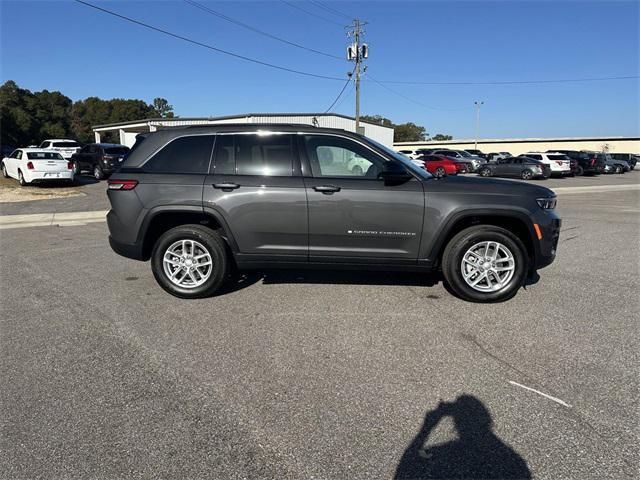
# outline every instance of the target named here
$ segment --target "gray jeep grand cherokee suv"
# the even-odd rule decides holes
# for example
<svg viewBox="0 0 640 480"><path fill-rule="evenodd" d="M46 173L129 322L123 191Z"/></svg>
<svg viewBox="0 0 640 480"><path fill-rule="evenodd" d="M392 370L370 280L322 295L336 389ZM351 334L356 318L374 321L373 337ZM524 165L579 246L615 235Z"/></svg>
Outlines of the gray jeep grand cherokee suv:
<svg viewBox="0 0 640 480"><path fill-rule="evenodd" d="M441 270L450 288L463 299L480 302L503 301L514 296L528 275L554 261L561 222L554 212L556 197L550 189L519 182L454 176L437 179L402 155L363 136L344 131L300 125L256 125L245 124L176 128L141 135L120 169L109 181L108 194L112 207L107 216L111 247L119 254L139 260L151 260L152 271L159 284L168 292L183 299L210 296L222 285L234 264L241 270L280 267L307 268L311 267L425 271Z"/></svg>

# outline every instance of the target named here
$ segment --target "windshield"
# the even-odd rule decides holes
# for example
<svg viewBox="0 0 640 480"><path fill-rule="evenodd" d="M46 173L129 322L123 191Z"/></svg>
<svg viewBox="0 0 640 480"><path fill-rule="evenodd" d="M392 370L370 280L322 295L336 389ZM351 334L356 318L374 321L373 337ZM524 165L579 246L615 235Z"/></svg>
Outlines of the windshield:
<svg viewBox="0 0 640 480"><path fill-rule="evenodd" d="M367 141L386 153L393 158L397 160L403 164L407 168L414 173L418 175L423 178L431 178L433 177L430 173L413 163L409 158L404 155L399 153L394 150L367 137L365 137Z"/></svg>
<svg viewBox="0 0 640 480"><path fill-rule="evenodd" d="M64 160L60 154L56 152L27 152L27 158L31 160L37 159L38 160L42 159L43 160Z"/></svg>
<svg viewBox="0 0 640 480"><path fill-rule="evenodd" d="M64 142L54 142L52 143L52 147L61 148L72 148L79 147L79 143L72 141L66 141Z"/></svg>
<svg viewBox="0 0 640 480"><path fill-rule="evenodd" d="M104 149L106 154L119 155L124 155L128 153L130 148L126 147L109 147Z"/></svg>

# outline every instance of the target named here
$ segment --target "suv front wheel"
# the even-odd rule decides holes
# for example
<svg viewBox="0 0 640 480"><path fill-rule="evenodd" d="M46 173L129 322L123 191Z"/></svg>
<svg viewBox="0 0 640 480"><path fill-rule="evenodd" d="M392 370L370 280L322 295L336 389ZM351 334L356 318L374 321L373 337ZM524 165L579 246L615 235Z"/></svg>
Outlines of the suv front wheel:
<svg viewBox="0 0 640 480"><path fill-rule="evenodd" d="M151 264L154 276L162 288L173 295L182 298L200 298L213 295L222 285L227 275L229 264L224 241L214 230L198 225L182 225L167 231L157 240L152 251Z"/></svg>
<svg viewBox="0 0 640 480"><path fill-rule="evenodd" d="M518 238L505 229L490 225L479 225L465 229L454 236L446 246L442 261L442 271L447 283L458 296L466 300L478 302L496 302L508 300L513 297L524 283L528 259L525 247Z"/></svg>

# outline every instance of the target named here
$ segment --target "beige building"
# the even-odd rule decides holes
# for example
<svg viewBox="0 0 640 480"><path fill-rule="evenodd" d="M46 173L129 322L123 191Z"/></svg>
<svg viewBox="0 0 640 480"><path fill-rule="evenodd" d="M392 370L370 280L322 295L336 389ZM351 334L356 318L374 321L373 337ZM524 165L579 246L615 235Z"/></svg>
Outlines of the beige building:
<svg viewBox="0 0 640 480"><path fill-rule="evenodd" d="M466 150L476 148L484 153L501 152L509 152L514 155L532 151L544 151L557 149L568 150L580 150L603 151L622 153L640 153L640 137L578 137L574 138L535 138L513 139L479 139L475 148L475 140L426 141L422 142L398 142L393 144L396 150L425 148L442 148Z"/></svg>

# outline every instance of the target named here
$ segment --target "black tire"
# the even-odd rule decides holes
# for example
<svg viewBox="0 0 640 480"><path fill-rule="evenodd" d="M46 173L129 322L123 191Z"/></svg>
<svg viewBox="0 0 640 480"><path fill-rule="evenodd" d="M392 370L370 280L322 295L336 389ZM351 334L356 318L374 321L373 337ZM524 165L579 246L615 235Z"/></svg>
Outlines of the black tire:
<svg viewBox="0 0 640 480"><path fill-rule="evenodd" d="M624 173L622 165L616 165L615 168L615 172L616 174L620 174Z"/></svg>
<svg viewBox="0 0 640 480"><path fill-rule="evenodd" d="M93 169L93 175L96 180L101 180L105 178L104 173L100 165L95 165Z"/></svg>
<svg viewBox="0 0 640 480"><path fill-rule="evenodd" d="M513 297L524 283L528 266L528 256L521 240L507 230L493 225L477 225L466 229L455 235L449 242L444 251L442 259L442 270L446 283L456 295L465 300L482 303L498 302L505 301ZM482 292L475 289L466 283L461 270L462 260L468 249L483 241L496 241L509 249L513 256L515 266L513 275L501 289L493 292Z"/></svg>
<svg viewBox="0 0 640 480"><path fill-rule="evenodd" d="M479 172L479 175L483 177L490 177L492 174L491 170L492 169L484 167L486 168L482 168Z"/></svg>
<svg viewBox="0 0 640 480"><path fill-rule="evenodd" d="M23 186L28 186L29 184L24 178L24 177L21 171L19 169L18 171L18 180L20 185Z"/></svg>
<svg viewBox="0 0 640 480"><path fill-rule="evenodd" d="M82 171L78 162L73 162L73 171L74 175L81 175L81 173Z"/></svg>
<svg viewBox="0 0 640 480"><path fill-rule="evenodd" d="M188 299L208 297L214 294L223 284L227 276L231 263L228 256L225 242L217 232L201 225L189 224L176 227L165 232L156 242L153 248L151 258L151 266L153 274L157 282L164 290L177 297ZM193 288L184 288L173 283L164 272L163 259L165 252L173 243L183 240L196 240L205 247L212 259L212 270L210 276L203 284Z"/></svg>
<svg viewBox="0 0 640 480"><path fill-rule="evenodd" d="M441 178L445 176L446 176L446 172L444 168L442 167L437 167L434 172L435 177L437 178Z"/></svg>
<svg viewBox="0 0 640 480"><path fill-rule="evenodd" d="M521 178L524 180L531 180L533 177L533 172L530 170L526 169L521 172Z"/></svg>
<svg viewBox="0 0 640 480"><path fill-rule="evenodd" d="M9 178L9 176L7 172L6 167L3 161L2 164L2 174L4 178Z"/></svg>
<svg viewBox="0 0 640 480"><path fill-rule="evenodd" d="M584 171L583 167L577 165L576 170L574 173L575 176L580 176L584 175Z"/></svg>

